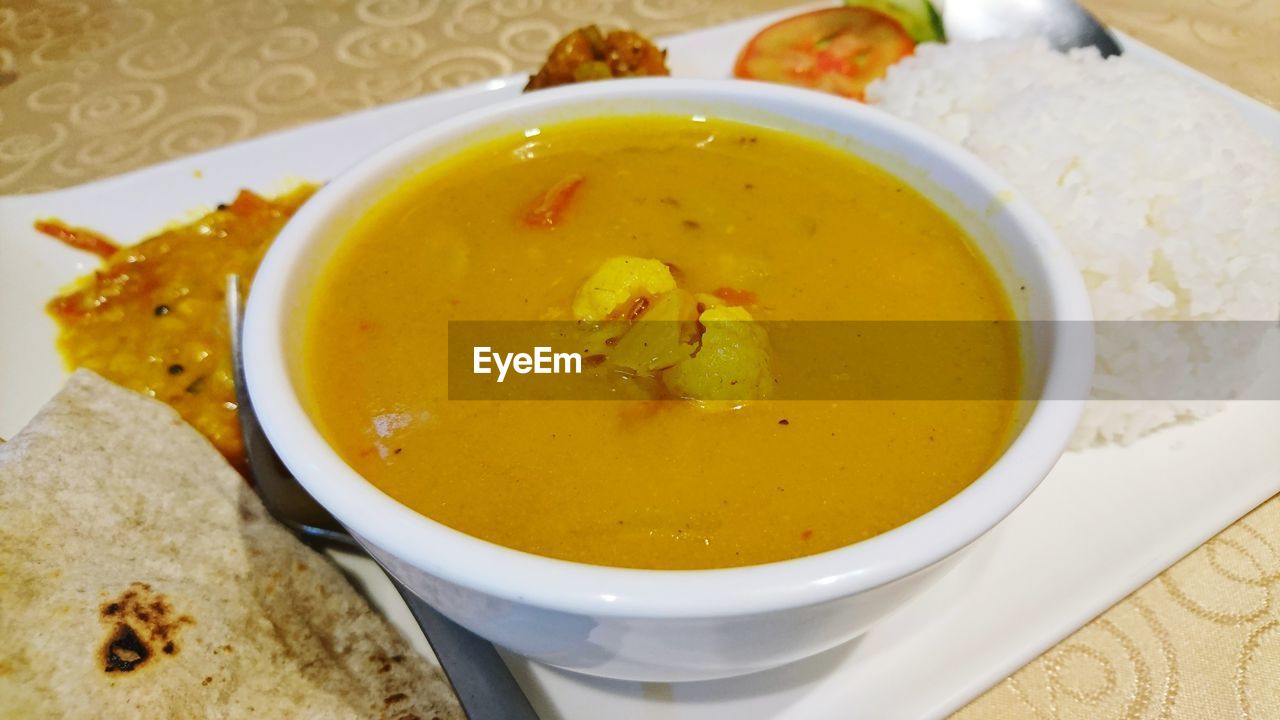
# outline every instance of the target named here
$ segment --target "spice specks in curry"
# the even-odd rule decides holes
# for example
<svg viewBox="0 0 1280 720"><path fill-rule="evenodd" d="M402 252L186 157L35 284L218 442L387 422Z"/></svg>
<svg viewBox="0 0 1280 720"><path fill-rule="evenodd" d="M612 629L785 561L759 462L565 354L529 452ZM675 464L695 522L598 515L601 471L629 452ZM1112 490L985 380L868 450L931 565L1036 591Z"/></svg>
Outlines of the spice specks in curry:
<svg viewBox="0 0 1280 720"><path fill-rule="evenodd" d="M114 382L168 403L213 443L238 469L244 470L243 448L237 417L225 310L224 285L227 274L234 273L250 283L264 252L285 223L316 188L305 185L276 199L267 199L245 190L231 202L187 225L164 231L131 246L121 247L94 232L43 220L35 228L69 245L103 256L104 264L91 275L81 278L72 290L49 301L47 309L59 326L58 348L71 368L90 368Z"/></svg>

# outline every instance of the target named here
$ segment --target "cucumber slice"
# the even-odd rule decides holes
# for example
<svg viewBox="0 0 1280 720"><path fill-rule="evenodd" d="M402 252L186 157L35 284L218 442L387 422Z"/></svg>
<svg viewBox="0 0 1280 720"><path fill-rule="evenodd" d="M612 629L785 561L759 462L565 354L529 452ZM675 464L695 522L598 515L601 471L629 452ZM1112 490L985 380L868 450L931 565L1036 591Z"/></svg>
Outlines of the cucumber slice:
<svg viewBox="0 0 1280 720"><path fill-rule="evenodd" d="M860 6L881 12L895 19L915 42L946 42L945 32L940 15L928 0L845 0L845 6Z"/></svg>

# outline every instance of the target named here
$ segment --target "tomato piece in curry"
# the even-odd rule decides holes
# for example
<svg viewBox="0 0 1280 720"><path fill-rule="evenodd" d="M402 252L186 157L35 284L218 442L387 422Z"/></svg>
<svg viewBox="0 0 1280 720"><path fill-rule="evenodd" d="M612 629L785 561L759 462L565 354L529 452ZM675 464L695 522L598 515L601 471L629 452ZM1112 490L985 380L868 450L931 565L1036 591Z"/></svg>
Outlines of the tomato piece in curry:
<svg viewBox="0 0 1280 720"><path fill-rule="evenodd" d="M69 367L90 369L117 383L170 404L189 423L205 435L232 464L244 471L244 451L237 416L224 297L225 277L233 272L249 283L270 243L302 203L315 191L314 186L303 186L274 200L243 190L235 200L189 224L167 230L128 247L117 247L99 234L49 221L37 222L37 229L77 248L105 256L103 266L77 282L72 289L48 302L47 309L59 326L58 347Z"/></svg>

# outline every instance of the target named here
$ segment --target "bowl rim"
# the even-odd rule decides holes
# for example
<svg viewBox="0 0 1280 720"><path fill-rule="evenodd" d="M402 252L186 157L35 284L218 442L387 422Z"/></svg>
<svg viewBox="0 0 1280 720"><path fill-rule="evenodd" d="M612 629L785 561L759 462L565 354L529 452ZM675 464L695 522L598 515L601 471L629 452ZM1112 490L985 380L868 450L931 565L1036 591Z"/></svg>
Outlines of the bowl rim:
<svg viewBox="0 0 1280 720"><path fill-rule="evenodd" d="M891 134L959 170L992 194L1029 242L1044 274L1052 320L1091 321L1092 315L1083 281L1049 224L1016 192L972 154L876 109L855 102L807 90L747 81L658 78L597 82L539 91L465 113L411 133L349 168L319 190L287 223L260 264L247 303L243 340L248 391L267 438L301 484L348 529L400 561L447 582L497 598L541 608L590 615L647 618L704 618L757 614L830 601L902 579L959 551L995 526L1031 493L1060 457L1079 418L1089 378L1069 369L1067 357L1092 360L1092 339L1074 336L1071 348L1056 331L1047 364L1043 391L1026 424L995 463L963 490L929 512L891 530L853 544L807 556L752 566L699 570L652 570L599 566L536 555L479 539L419 514L378 489L352 469L325 440L304 409L289 372L283 327L287 317L289 279L314 239L352 196L450 140L476 135L477 130L499 120L594 101L674 103L693 100L706 103L711 116L717 107L746 106L757 110L784 104L819 112L845 114L853 134L859 126Z"/></svg>

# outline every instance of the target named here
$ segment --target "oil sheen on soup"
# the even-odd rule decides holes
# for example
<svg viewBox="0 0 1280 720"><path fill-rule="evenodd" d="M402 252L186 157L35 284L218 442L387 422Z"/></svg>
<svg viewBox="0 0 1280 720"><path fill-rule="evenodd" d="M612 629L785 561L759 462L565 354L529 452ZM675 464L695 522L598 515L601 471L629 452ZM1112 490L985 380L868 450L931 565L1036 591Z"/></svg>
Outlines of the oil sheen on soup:
<svg viewBox="0 0 1280 720"><path fill-rule="evenodd" d="M899 179L845 152L779 131L714 119L648 116L567 122L479 143L400 184L358 221L320 275L308 312L303 351L307 403L323 434L353 468L392 497L436 521L494 543L550 557L610 566L674 569L720 568L780 561L845 546L909 522L959 493L995 461L1012 431L1021 366L1016 331L1009 323L964 350L989 398L830 399L814 393L790 400L786 365L768 328L777 321L1012 320L1011 304L991 267L951 219ZM529 321L582 327L593 348L583 382L618 383L624 399L448 399L449 321ZM589 329L608 326L604 341Z"/></svg>

